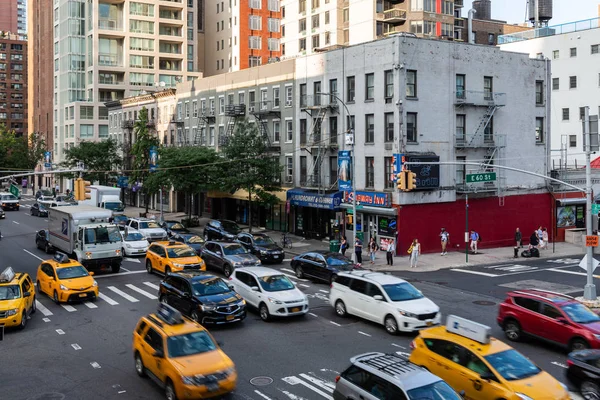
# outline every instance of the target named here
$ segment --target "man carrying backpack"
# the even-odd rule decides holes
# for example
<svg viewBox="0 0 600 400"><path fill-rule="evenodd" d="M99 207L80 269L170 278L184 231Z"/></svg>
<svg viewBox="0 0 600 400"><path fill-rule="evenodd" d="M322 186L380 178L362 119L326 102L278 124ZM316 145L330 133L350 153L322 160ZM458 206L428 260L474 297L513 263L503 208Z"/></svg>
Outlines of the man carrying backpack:
<svg viewBox="0 0 600 400"><path fill-rule="evenodd" d="M473 254L477 254L478 251L477 246L479 239L479 234L473 230L471 232L470 238L471 240L470 247Z"/></svg>

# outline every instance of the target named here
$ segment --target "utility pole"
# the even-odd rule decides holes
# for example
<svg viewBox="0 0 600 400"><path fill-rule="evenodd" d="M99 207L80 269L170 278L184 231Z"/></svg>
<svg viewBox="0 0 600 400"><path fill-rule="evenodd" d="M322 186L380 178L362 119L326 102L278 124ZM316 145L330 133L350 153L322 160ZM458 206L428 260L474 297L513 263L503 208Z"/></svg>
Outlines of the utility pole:
<svg viewBox="0 0 600 400"><path fill-rule="evenodd" d="M586 236L592 236L592 195L591 172L591 166L592 136L590 132L590 127L589 108L587 105L585 109L583 125L583 131L585 147L586 161ZM584 288L584 300L596 300L597 296L593 274L594 270L593 247L589 246L586 246L587 272L587 282ZM593 145L598 146L598 144L596 140Z"/></svg>
<svg viewBox="0 0 600 400"><path fill-rule="evenodd" d="M468 201L468 194L466 194L465 199L465 214L466 218L465 223L465 251L466 263L468 263L468 259L469 239L469 229L468 220L469 222L468 215L469 208Z"/></svg>

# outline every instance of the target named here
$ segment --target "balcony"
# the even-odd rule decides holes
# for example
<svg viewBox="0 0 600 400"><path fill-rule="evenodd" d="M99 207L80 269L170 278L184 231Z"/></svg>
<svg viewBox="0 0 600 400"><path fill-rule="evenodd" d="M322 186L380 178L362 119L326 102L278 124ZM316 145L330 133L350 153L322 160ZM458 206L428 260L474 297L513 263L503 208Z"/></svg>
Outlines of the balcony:
<svg viewBox="0 0 600 400"><path fill-rule="evenodd" d="M182 66L181 62L176 62L164 60L160 60L159 63L159 70L164 71L180 71L182 70Z"/></svg>
<svg viewBox="0 0 600 400"><path fill-rule="evenodd" d="M493 134L480 134L470 133L472 134L455 135L455 148L493 148L498 146Z"/></svg>
<svg viewBox="0 0 600 400"><path fill-rule="evenodd" d="M98 29L104 30L117 31L123 31L123 26L121 22L121 20L109 19L99 19L98 22Z"/></svg>
<svg viewBox="0 0 600 400"><path fill-rule="evenodd" d="M178 55L179 56L183 56L182 49L182 47L180 43L168 43L160 42L159 45L159 52L161 53Z"/></svg>
<svg viewBox="0 0 600 400"><path fill-rule="evenodd" d="M461 29L465 27L465 20L462 18L456 18L455 16L454 25L455 29Z"/></svg>
<svg viewBox="0 0 600 400"><path fill-rule="evenodd" d="M279 106L274 107L274 106L272 101L260 101L256 102L250 102L248 109L250 113L256 116L266 116L270 115L275 116L281 115L280 114Z"/></svg>
<svg viewBox="0 0 600 400"><path fill-rule="evenodd" d="M317 174L311 174L313 175L305 176L301 177L300 181L300 185L302 188L315 189L321 188L324 184L324 180Z"/></svg>
<svg viewBox="0 0 600 400"><path fill-rule="evenodd" d="M246 112L246 106L245 104L241 104L233 105L235 104L225 105L225 115L229 117L238 117L245 116Z"/></svg>
<svg viewBox="0 0 600 400"><path fill-rule="evenodd" d="M132 129L134 125L134 121L132 120L123 120L121 123L121 128L124 129Z"/></svg>
<svg viewBox="0 0 600 400"><path fill-rule="evenodd" d="M159 35L164 36L182 37L182 29L178 27L165 26L161 25L159 28Z"/></svg>
<svg viewBox="0 0 600 400"><path fill-rule="evenodd" d="M383 22L384 22L395 25L400 24L402 24L406 22L406 12L405 10L395 9L392 9L384 11L384 15Z"/></svg>
<svg viewBox="0 0 600 400"><path fill-rule="evenodd" d="M462 105L485 106L498 106L498 107L506 105L506 93L491 92L483 91L477 91L457 90L455 93L455 105Z"/></svg>
<svg viewBox="0 0 600 400"><path fill-rule="evenodd" d="M122 67L123 65L122 60L120 56L120 54L108 53L98 53L98 65L100 66L113 67Z"/></svg>
<svg viewBox="0 0 600 400"><path fill-rule="evenodd" d="M454 0L454 4L455 8L460 8L464 7L464 1L462 0Z"/></svg>
<svg viewBox="0 0 600 400"><path fill-rule="evenodd" d="M182 19L182 15L181 11L177 10L170 10L160 9L159 14L159 18L164 19L176 20L181 21Z"/></svg>

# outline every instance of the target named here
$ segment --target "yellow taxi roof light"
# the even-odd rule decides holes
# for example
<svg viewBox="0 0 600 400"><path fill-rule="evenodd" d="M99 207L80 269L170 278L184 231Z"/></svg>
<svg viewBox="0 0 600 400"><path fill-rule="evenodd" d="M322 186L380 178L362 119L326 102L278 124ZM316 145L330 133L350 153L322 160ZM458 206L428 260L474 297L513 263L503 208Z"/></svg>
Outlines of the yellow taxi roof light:
<svg viewBox="0 0 600 400"><path fill-rule="evenodd" d="M0 274L0 283L3 283L10 282L14 279L15 275L14 271L13 271L12 267L8 267L1 273Z"/></svg>
<svg viewBox="0 0 600 400"><path fill-rule="evenodd" d="M460 317L453 315L448 315L447 319L446 328L447 331L473 340L483 344L489 344L491 336L491 329L489 326L485 325Z"/></svg>
<svg viewBox="0 0 600 400"><path fill-rule="evenodd" d="M68 263L69 261L69 260L68 256L64 253L60 252L56 252L56 253L53 258L56 262L61 263Z"/></svg>
<svg viewBox="0 0 600 400"><path fill-rule="evenodd" d="M184 320L182 315L179 311L172 307L166 304L159 303L157 310L157 315L161 320L169 325L176 325L183 324Z"/></svg>

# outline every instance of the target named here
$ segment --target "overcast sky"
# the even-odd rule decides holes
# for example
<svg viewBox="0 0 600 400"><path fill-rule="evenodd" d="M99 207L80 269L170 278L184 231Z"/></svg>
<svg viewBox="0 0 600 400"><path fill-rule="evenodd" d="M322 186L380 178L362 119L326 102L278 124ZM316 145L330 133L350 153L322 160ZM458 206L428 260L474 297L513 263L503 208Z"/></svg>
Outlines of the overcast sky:
<svg viewBox="0 0 600 400"><path fill-rule="evenodd" d="M598 4L600 4L600 0L553 0L553 17L548 24L555 25L570 22L598 17ZM510 23L519 23L525 21L527 0L492 0L492 19L504 20ZM471 7L472 0L464 0L465 5L462 14L466 19L468 11Z"/></svg>

